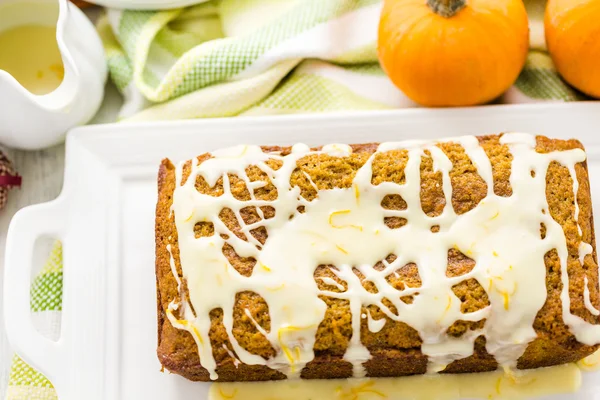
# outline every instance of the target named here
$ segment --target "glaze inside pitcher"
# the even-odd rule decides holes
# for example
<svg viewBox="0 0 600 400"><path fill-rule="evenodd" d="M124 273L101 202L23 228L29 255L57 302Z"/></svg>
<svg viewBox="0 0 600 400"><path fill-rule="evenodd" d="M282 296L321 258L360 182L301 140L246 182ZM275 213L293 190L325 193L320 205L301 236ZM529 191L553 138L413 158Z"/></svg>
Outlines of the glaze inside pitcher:
<svg viewBox="0 0 600 400"><path fill-rule="evenodd" d="M52 92L59 87L64 77L64 66L56 38L56 26L58 15L58 5L33 2L22 2L17 8L14 4L0 6L0 70L6 71L16 79L19 84L34 95L44 95ZM24 21L20 16L24 9L34 12L38 16L32 20L20 23L17 21Z"/></svg>

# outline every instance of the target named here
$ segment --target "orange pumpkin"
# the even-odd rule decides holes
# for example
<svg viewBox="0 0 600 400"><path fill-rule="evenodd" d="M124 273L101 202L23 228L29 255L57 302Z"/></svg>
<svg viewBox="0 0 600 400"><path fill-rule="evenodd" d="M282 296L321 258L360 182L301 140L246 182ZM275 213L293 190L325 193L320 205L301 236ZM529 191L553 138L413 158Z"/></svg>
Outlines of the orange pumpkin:
<svg viewBox="0 0 600 400"><path fill-rule="evenodd" d="M600 0L548 0L545 18L545 32L548 49L558 71L567 82L581 91L593 97L600 98Z"/></svg>
<svg viewBox="0 0 600 400"><path fill-rule="evenodd" d="M523 67L528 53L529 40L528 17L522 0L385 0L379 27L378 52L380 63L394 84L413 100L420 104L428 106L464 106L486 103L498 97L514 83Z"/></svg>

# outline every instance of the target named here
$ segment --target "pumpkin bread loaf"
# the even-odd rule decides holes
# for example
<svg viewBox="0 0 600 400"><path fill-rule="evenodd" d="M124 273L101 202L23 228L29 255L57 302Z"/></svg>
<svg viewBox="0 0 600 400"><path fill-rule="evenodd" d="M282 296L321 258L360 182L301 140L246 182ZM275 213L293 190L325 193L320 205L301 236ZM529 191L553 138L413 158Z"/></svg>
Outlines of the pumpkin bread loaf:
<svg viewBox="0 0 600 400"><path fill-rule="evenodd" d="M196 381L209 381L209 373L200 363L197 343L189 331L174 327L167 314L170 304L188 297L187 283L182 270L177 228L172 210L173 196L177 184L176 167L166 158L160 166L158 177L158 201L156 211L156 266L158 329L158 356L165 369ZM600 307L597 259L595 249L579 263L580 242L595 244L588 171L585 160L574 165L579 189L574 194L572 175L567 167L553 160L547 169L545 191L550 215L562 228L567 242L570 308L571 313L594 325L600 323L599 317L591 313L584 303L584 282L588 283L589 299L595 308ZM558 253L554 249L545 254L547 296L532 325L538 337L529 343L517 364L518 369L537 368L576 361L592 353L598 346L581 344L563 321L560 293L563 287ZM392 377L427 373L428 359L421 350L422 341L418 332L406 323L390 319L376 305L362 306L362 312L377 320L386 319L385 325L377 332L369 330L367 318L361 319L360 340L372 356L364 364L366 375L372 377ZM446 204L442 173L435 169L428 150L422 155L420 167L420 199L423 212L428 216L440 215L450 205L458 216L470 212L487 194L487 185L462 147L453 141L436 144L453 164L449 174L452 187L451 205ZM343 358L352 336L352 315L348 300L320 295L326 306L325 316L318 327L313 348L315 357L302 370L300 375L303 379L352 377L354 366ZM312 152L299 159L290 178L291 186L300 188L301 196L309 201L318 196L318 192L335 188L350 188L356 173L377 150L378 144L351 145L352 153L344 157ZM273 358L278 352L259 330L256 323L266 331L270 330L269 306L261 296L251 290L236 293L233 311L233 335L242 348L265 359ZM215 307L207 317L211 322L209 336L219 381L255 381L285 379L287 375L265 365L247 365L238 361L223 322L223 310ZM511 165L513 158L508 146L501 143L500 135L478 137L480 145L491 162L494 194L505 197L511 197ZM406 151L379 152L372 160L372 185L389 182L400 185L406 182L405 169L408 159ZM449 363L442 373L484 372L498 369L498 362L486 351L486 337L480 336L475 339L473 355ZM460 310L465 313L485 309L490 303L486 289L472 277L451 287L460 302ZM410 263L389 276L388 283L400 291L406 286L417 289L422 284L418 268ZM447 277L459 277L473 269L475 262L460 250L449 249L447 259ZM315 281L320 290L340 293L348 285L326 266L320 265L314 272ZM225 244L222 250L230 264L242 275L250 276L256 266L256 259L238 255L232 246ZM545 153L583 148L577 140L555 140L537 136L535 151ZM480 328L487 322L483 321L456 321L447 330L447 335L458 338ZM235 215L225 207L218 216L234 235L247 240ZM245 182L233 175L229 177L232 196L239 200L250 200L250 193ZM201 193L219 197L224 194L223 177L211 188L204 179L197 179L195 187ZM380 206L388 210L404 210L407 203L398 195L385 196ZM258 199L271 200L278 198L274 185L266 184L254 192ZM209 237L215 233L213 224L198 222L194 227L196 238ZM249 224L261 219L254 207L241 209L242 222ZM269 179L261 169L251 166L245 170L251 182ZM389 229L400 229L408 222L404 217L386 217L385 224ZM289 147L262 147L263 152L285 156L293 150ZM251 235L263 245L269 237L265 229L254 229ZM359 271L355 271L367 292L378 290ZM182 184L191 172L191 160L183 166ZM272 207L262 206L263 216L268 219L276 212ZM212 157L208 152L196 158L200 164ZM266 163L275 169L280 161L270 158ZM413 303L413 295L400 299L407 304ZM576 203L578 207L578 222L574 219ZM540 226L540 236L545 236L545 226ZM435 232L440 227L432 226L430 231ZM391 255L387 261L392 263L395 256Z"/></svg>

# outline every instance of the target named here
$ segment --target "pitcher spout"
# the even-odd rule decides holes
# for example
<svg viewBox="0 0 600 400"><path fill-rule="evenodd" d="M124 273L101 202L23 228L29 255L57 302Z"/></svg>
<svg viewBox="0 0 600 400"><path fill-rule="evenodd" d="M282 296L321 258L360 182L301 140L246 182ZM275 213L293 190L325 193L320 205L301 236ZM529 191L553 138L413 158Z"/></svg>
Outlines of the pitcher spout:
<svg viewBox="0 0 600 400"><path fill-rule="evenodd" d="M34 67L21 68L15 67L10 74L10 59L8 63L8 70L3 70L0 62L0 142L11 146L29 149L45 147L61 140L68 129L89 121L99 108L103 97L107 71L102 44L93 25L82 12L67 0L0 0L0 51L2 44L2 35L14 35L19 40L29 40L34 46L21 44L15 51L30 51L32 54L21 54L23 59L34 56L34 62L23 63ZM37 12L30 12L33 6ZM41 51L45 57L38 56Z"/></svg>

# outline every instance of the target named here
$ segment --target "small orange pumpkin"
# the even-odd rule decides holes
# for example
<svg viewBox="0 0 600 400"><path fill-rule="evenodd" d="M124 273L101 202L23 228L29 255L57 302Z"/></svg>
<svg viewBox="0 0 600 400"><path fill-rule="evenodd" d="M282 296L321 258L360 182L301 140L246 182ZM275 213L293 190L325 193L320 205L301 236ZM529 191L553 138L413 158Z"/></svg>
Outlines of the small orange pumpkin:
<svg viewBox="0 0 600 400"><path fill-rule="evenodd" d="M548 0L545 18L545 35L549 52L559 73L570 84L586 94L596 98L600 98L600 0Z"/></svg>
<svg viewBox="0 0 600 400"><path fill-rule="evenodd" d="M486 103L498 97L514 83L523 67L528 53L529 40L528 17L522 0L385 0L379 27L378 52L380 63L394 84L413 100L424 106L464 106Z"/></svg>

